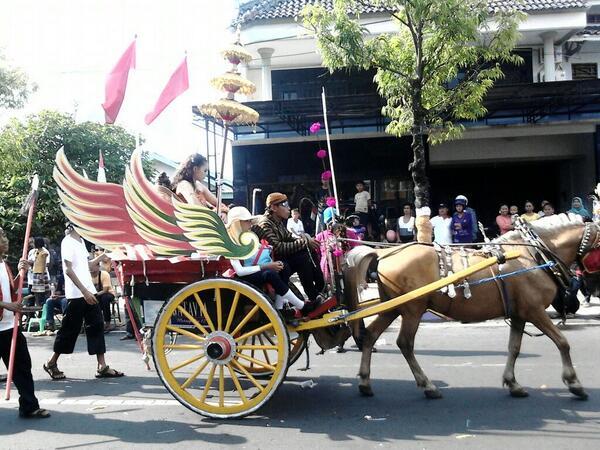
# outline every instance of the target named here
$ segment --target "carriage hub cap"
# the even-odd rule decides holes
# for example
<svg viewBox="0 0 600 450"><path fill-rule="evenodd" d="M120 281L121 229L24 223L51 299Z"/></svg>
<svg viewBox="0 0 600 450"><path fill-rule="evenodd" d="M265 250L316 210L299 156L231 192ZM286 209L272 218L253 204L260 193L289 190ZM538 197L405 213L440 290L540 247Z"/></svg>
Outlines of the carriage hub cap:
<svg viewBox="0 0 600 450"><path fill-rule="evenodd" d="M236 350L236 344L231 335L222 331L215 331L207 336L204 342L204 348L207 359L216 364L224 365L230 362Z"/></svg>

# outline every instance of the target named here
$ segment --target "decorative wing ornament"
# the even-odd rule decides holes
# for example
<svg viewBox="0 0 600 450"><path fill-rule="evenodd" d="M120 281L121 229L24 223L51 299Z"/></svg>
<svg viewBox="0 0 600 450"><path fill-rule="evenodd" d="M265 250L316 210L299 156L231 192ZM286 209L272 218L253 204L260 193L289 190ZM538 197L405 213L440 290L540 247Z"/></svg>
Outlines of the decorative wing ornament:
<svg viewBox="0 0 600 450"><path fill-rule="evenodd" d="M183 203L168 190L160 190L146 179L142 168L141 153L138 149L133 153L130 164L126 169L123 185L96 182L83 177L72 168L61 149L57 153L53 175L58 187L57 191L62 203L61 208L68 220L72 222L80 235L91 242L113 251L126 246L145 246L156 256L187 256L198 253L235 259L245 259L257 252L259 244L258 239L253 233L243 233L239 238L239 245L230 237L220 217L212 210L202 206Z"/></svg>

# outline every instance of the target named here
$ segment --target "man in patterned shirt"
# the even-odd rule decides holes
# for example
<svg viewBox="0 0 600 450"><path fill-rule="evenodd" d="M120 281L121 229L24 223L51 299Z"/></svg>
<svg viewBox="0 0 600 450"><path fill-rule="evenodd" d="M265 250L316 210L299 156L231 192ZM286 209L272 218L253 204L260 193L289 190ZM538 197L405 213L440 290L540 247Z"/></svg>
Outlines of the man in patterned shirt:
<svg viewBox="0 0 600 450"><path fill-rule="evenodd" d="M297 273L304 290L309 300L314 302L324 288L324 278L314 252L319 248L319 243L304 233L300 238L294 236L286 227L286 222L290 215L290 208L287 196L281 193L270 193L266 199L267 210L264 215L260 217L252 229L260 239L266 240L273 248L273 259L283 261L286 267L284 270L289 270L290 274Z"/></svg>

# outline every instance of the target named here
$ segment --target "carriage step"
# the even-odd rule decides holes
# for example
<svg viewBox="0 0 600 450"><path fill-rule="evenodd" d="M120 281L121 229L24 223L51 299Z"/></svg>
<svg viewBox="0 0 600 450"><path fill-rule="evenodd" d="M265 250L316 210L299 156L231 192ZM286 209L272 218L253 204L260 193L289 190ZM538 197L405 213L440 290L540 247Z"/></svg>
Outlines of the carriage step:
<svg viewBox="0 0 600 450"><path fill-rule="evenodd" d="M312 319L319 317L338 305L337 298L333 296L328 299L319 305L316 309L305 316L305 318Z"/></svg>

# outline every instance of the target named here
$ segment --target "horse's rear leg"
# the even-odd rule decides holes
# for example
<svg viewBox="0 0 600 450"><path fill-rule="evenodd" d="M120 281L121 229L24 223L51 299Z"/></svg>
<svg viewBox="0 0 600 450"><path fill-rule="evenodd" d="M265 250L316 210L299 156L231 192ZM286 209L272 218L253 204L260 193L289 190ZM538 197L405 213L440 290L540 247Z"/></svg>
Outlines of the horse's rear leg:
<svg viewBox="0 0 600 450"><path fill-rule="evenodd" d="M506 385L509 389L511 397L527 397L528 395L527 391L516 381L514 373L515 362L520 352L522 337L525 325L525 321L521 318L513 317L511 320L510 334L508 348L508 357L503 376L503 385Z"/></svg>
<svg viewBox="0 0 600 450"><path fill-rule="evenodd" d="M415 336L419 326L422 313L417 315L411 314L403 314L401 328L397 340L397 344L406 360L412 372L418 387L422 388L426 397L430 399L437 399L442 397L441 393L438 389L428 378L423 371L416 359L414 352L414 344Z"/></svg>
<svg viewBox="0 0 600 450"><path fill-rule="evenodd" d="M361 361L359 373L360 380L359 385L359 390L362 395L369 396L373 396L373 393L370 382L370 371L372 350L375 343L379 337L389 326L398 315L398 313L386 313L378 316L366 329L363 340Z"/></svg>
<svg viewBox="0 0 600 450"><path fill-rule="evenodd" d="M578 379L570 357L570 346L567 340L558 328L553 324L551 320L546 314L544 310L534 312L528 320L532 323L551 339L559 349L561 356L563 368L562 378L569 391L581 399L586 400L588 396Z"/></svg>

